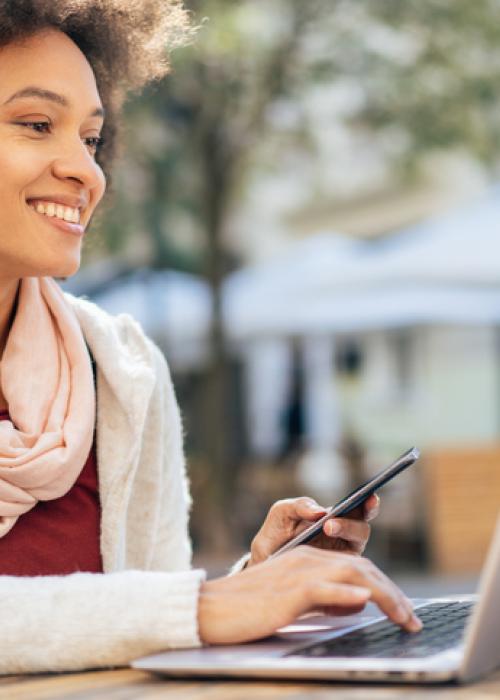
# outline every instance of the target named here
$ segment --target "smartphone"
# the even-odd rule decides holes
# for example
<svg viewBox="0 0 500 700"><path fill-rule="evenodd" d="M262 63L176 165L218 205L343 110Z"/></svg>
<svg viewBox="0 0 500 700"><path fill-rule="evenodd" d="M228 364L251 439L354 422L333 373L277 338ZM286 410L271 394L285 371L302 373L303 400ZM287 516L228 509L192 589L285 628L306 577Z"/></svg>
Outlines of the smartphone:
<svg viewBox="0 0 500 700"><path fill-rule="evenodd" d="M413 447L371 479L350 493L334 505L328 509L327 513L289 541L269 557L269 560L301 544L307 543L322 531L323 525L329 518L343 516L359 506L372 494L401 472L416 462L420 455L419 449Z"/></svg>

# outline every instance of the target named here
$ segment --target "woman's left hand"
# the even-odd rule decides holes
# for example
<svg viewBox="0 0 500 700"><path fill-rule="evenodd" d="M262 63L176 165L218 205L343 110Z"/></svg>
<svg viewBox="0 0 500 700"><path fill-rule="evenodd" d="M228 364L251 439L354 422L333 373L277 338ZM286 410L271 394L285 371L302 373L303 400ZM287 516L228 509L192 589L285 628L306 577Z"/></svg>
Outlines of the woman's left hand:
<svg viewBox="0 0 500 700"><path fill-rule="evenodd" d="M325 515L327 511L310 498L303 497L282 500L273 504L262 526L251 543L251 556L247 566L251 566L265 560L283 545L309 526L313 522ZM360 554L364 551L370 535L369 521L377 516L379 509L379 497L374 493L358 508L350 512L347 517L329 519L324 523L322 532L307 544L320 548Z"/></svg>

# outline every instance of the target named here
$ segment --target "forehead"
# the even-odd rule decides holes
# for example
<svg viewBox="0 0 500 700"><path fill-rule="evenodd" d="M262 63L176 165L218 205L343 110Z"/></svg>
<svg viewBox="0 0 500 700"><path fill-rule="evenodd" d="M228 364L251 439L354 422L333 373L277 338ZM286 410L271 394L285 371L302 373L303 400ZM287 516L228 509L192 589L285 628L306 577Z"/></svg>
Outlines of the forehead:
<svg viewBox="0 0 500 700"><path fill-rule="evenodd" d="M39 85L46 89L64 95L71 103L78 104L85 102L85 108L100 106L101 102L92 68L85 56L74 42L65 34L57 30L48 29L40 32L19 42L12 43L0 49L0 101L2 105L11 94L28 85Z"/></svg>

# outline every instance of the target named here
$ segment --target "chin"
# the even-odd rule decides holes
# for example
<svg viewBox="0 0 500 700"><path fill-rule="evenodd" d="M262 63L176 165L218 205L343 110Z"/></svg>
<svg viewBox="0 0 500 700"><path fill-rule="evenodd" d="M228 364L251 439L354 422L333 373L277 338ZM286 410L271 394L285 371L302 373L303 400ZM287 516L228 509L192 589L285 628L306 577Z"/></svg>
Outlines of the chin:
<svg viewBox="0 0 500 700"><path fill-rule="evenodd" d="M60 260L49 263L45 265L38 265L36 270L32 271L28 276L43 277L52 277L58 279L65 279L74 275L80 269L80 255L77 258L65 260L64 262Z"/></svg>
<svg viewBox="0 0 500 700"><path fill-rule="evenodd" d="M72 276L77 273L80 267L80 260L79 258L77 262L76 260L73 264L66 266L63 270L62 268L52 275L54 277L65 279Z"/></svg>

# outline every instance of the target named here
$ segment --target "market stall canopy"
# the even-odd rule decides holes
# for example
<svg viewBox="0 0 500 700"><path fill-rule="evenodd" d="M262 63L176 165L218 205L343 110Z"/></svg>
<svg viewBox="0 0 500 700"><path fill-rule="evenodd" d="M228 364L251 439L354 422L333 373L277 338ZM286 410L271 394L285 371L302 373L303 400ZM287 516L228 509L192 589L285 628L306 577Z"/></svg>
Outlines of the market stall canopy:
<svg viewBox="0 0 500 700"><path fill-rule="evenodd" d="M500 323L500 190L494 187L488 194L470 205L378 240L362 241L348 239L337 234L322 233L296 243L279 259L239 271L228 279L225 290L225 316L227 329L231 335L241 338L263 335L324 333L375 329L433 323Z"/></svg>
<svg viewBox="0 0 500 700"><path fill-rule="evenodd" d="M169 358L176 368L191 367L204 362L206 357L206 345L212 317L212 303L209 287L203 280L193 275L179 271L142 269L132 270L119 268L107 262L84 270L62 286L70 292L85 295L111 314L128 313L139 322L146 333L168 350Z"/></svg>
<svg viewBox="0 0 500 700"><path fill-rule="evenodd" d="M425 324L500 324L500 188L493 188L487 195L468 206L377 240L358 240L326 231L292 244L275 259L239 270L228 277L223 287L223 309L227 337L236 340L267 336L320 334L369 330ZM161 339L188 362L203 353L201 345L207 341L212 315L211 291L205 281L188 273L144 269L113 274L102 266L83 271L65 285L71 291L86 294L111 313L127 312L139 321L149 335Z"/></svg>

